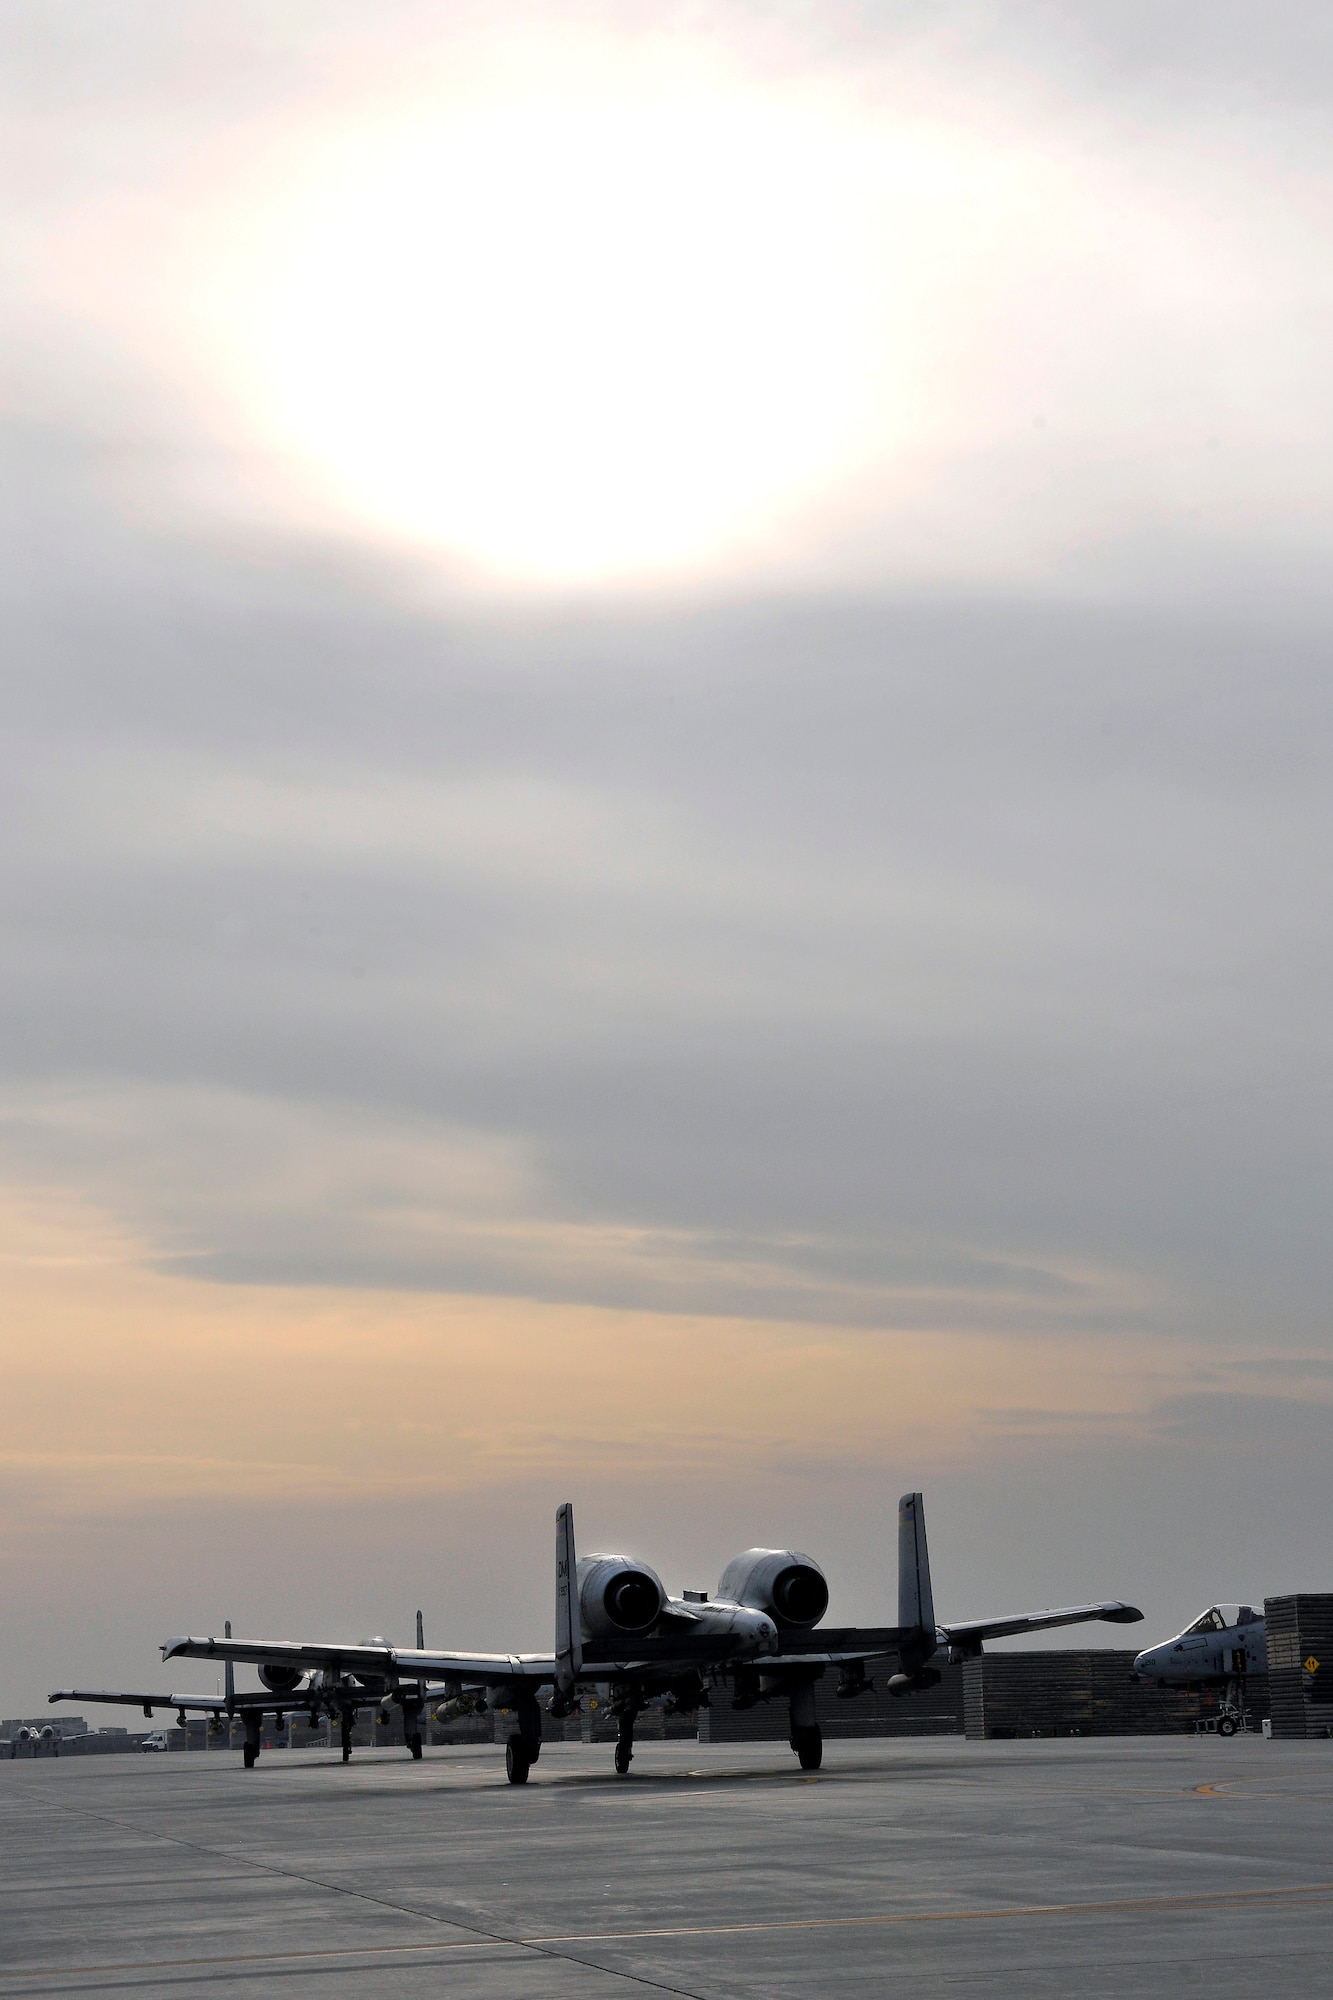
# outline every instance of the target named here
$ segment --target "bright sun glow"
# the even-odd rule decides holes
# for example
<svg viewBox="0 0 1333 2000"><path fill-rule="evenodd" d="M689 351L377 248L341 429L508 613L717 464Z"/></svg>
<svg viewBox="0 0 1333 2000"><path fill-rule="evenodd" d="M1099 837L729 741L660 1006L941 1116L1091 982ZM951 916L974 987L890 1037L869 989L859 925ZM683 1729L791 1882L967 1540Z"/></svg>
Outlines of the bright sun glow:
<svg viewBox="0 0 1333 2000"><path fill-rule="evenodd" d="M359 141L278 217L258 278L252 270L240 333L248 395L269 434L313 471L325 502L390 532L426 540L485 570L565 583L659 571L707 560L847 471L864 451L884 372L885 307L866 248L863 147L831 120L769 100L698 91L624 97L507 99Z"/></svg>

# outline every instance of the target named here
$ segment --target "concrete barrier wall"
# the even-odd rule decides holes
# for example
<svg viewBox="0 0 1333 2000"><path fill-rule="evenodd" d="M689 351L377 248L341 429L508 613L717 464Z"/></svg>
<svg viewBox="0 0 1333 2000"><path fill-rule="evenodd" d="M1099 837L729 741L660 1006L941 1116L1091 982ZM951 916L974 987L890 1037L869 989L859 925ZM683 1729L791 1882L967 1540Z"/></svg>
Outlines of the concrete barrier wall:
<svg viewBox="0 0 1333 2000"><path fill-rule="evenodd" d="M1133 1650L1108 1649L1087 1651L1048 1651L985 1655L963 1666L965 1733L972 1739L1045 1735L1083 1735L1092 1736L1188 1733L1218 1709L1221 1690L1160 1689L1132 1678ZM1266 1676L1250 1676L1245 1703L1255 1724L1269 1714Z"/></svg>
<svg viewBox="0 0 1333 2000"><path fill-rule="evenodd" d="M1264 1604L1272 1704L1272 1735L1292 1740L1326 1737L1333 1733L1333 1593L1298 1593L1266 1599Z"/></svg>

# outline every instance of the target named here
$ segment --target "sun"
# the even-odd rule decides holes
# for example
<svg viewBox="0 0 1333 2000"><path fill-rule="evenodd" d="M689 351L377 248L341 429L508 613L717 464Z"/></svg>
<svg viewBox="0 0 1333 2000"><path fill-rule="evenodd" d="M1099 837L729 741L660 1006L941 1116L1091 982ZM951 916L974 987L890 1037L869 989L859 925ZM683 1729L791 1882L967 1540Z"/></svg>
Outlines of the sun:
<svg viewBox="0 0 1333 2000"><path fill-rule="evenodd" d="M483 572L550 583L579 584L704 566L855 465L873 423L884 367L884 307L877 267L865 254L864 163L856 135L806 107L736 90L681 87L501 97L361 133L273 211L242 290L232 343L249 410L322 502L379 532L431 544Z"/></svg>

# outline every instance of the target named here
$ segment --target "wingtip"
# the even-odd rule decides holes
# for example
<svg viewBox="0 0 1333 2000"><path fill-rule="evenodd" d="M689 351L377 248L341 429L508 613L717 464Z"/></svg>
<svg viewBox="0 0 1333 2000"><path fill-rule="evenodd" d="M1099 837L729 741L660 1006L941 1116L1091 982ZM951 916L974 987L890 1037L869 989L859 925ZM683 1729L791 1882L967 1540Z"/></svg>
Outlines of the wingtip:
<svg viewBox="0 0 1333 2000"><path fill-rule="evenodd" d="M1143 1622L1144 1614L1138 1607L1127 1603L1118 1603L1105 1607L1102 1614L1104 1621L1125 1624Z"/></svg>
<svg viewBox="0 0 1333 2000"><path fill-rule="evenodd" d="M162 1658L164 1662L178 1655L183 1648L190 1643L188 1635L183 1635L162 1643L160 1650Z"/></svg>

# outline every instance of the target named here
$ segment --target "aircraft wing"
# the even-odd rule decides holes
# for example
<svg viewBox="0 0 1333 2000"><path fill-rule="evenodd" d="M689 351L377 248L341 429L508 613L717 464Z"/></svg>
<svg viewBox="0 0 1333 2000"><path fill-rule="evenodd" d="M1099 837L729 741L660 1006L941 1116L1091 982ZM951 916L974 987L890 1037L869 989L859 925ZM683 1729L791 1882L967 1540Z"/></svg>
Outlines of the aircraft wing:
<svg viewBox="0 0 1333 2000"><path fill-rule="evenodd" d="M390 1680L445 1679L480 1686L499 1686L519 1681L554 1682L555 1655L452 1653L349 1644L181 1637L162 1647L164 1659L184 1657L291 1666L301 1670L380 1677ZM731 1653L717 1633L708 1636L683 1633L669 1637L631 1640L618 1652L584 1649L580 1679L594 1680L649 1667L724 1665ZM834 1628L786 1636L780 1656L760 1656L751 1663L764 1667L779 1663L825 1664L897 1654L901 1640L918 1635L891 1628Z"/></svg>
<svg viewBox="0 0 1333 2000"><path fill-rule="evenodd" d="M955 1623L938 1627L938 1635L941 1642L960 1649L977 1646L985 1640L1097 1620L1122 1624L1141 1622L1143 1615L1138 1607L1116 1600L1101 1603Z"/></svg>
<svg viewBox="0 0 1333 2000"><path fill-rule="evenodd" d="M457 1679L480 1685L499 1685L522 1679L551 1680L555 1671L554 1655L496 1655L401 1649L380 1645L288 1641L249 1641L186 1636L169 1641L161 1648L164 1660L183 1657L290 1666L300 1670L382 1677L388 1680Z"/></svg>
<svg viewBox="0 0 1333 2000"><path fill-rule="evenodd" d="M840 1664L899 1655L904 1643L919 1642L921 1635L917 1628L829 1628L784 1634L779 1655L761 1657L753 1663L762 1671L771 1665L811 1664Z"/></svg>
<svg viewBox="0 0 1333 2000"><path fill-rule="evenodd" d="M686 1632L668 1637L627 1637L622 1647L614 1651L607 1650L603 1641L597 1649L587 1643L583 1647L579 1678L586 1680L602 1679L644 1668L657 1667L721 1665L731 1656L725 1637L716 1633L706 1637Z"/></svg>
<svg viewBox="0 0 1333 2000"><path fill-rule="evenodd" d="M925 1636L915 1625L890 1627L832 1627L784 1633L778 1654L745 1655L745 1663L763 1672L779 1667L803 1665L836 1665L901 1656L904 1646L916 1651ZM667 1638L639 1639L614 1655L583 1648L582 1679L592 1679L654 1666L691 1663L721 1666L729 1660L725 1642L718 1637L683 1634ZM1135 1607L1113 1600L1103 1604L1065 1608L955 1624L936 1629L937 1646L979 1647L982 1640L1096 1619L1121 1623L1138 1622L1143 1615Z"/></svg>
<svg viewBox="0 0 1333 2000"><path fill-rule="evenodd" d="M48 1698L49 1702L75 1701L96 1704L138 1706L149 1716L155 1708L177 1710L195 1710L209 1713L226 1711L229 1705L226 1697L119 1691L70 1689L53 1691ZM248 1707L273 1708L275 1696L262 1690L233 1695L230 1706L238 1711Z"/></svg>
<svg viewBox="0 0 1333 2000"><path fill-rule="evenodd" d="M919 1632L897 1628L832 1628L785 1634L778 1654L757 1654L729 1649L725 1635L689 1633L631 1640L616 1653L583 1646L581 1678L588 1681L650 1667L669 1668L676 1665L723 1666L737 1659L764 1672L774 1665L831 1664L897 1654L904 1640L919 1639Z"/></svg>

